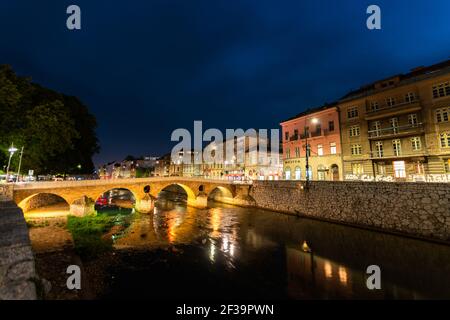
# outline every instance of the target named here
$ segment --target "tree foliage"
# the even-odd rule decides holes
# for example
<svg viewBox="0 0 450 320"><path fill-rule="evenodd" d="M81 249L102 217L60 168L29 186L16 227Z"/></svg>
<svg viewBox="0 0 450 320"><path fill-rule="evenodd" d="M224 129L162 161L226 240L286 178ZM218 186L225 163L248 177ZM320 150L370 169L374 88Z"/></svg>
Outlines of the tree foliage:
<svg viewBox="0 0 450 320"><path fill-rule="evenodd" d="M36 173L60 173L64 174L85 173L92 173L94 167L91 156L99 150L98 141L95 130L97 124L95 118L83 104L75 97L64 95L31 82L30 78L18 77L9 66L3 64L0 68L0 170L6 166L8 158L7 150L12 142L18 148L24 147L22 164L23 172L32 168ZM19 156L13 156L11 168L17 168Z"/></svg>

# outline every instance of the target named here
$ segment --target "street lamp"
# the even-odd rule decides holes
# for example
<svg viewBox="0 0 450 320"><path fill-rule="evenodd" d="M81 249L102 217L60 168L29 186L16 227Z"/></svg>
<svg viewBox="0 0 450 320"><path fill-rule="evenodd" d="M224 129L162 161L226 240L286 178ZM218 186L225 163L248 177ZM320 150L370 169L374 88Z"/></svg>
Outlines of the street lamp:
<svg viewBox="0 0 450 320"><path fill-rule="evenodd" d="M9 171L10 167L11 159L14 154L18 149L14 147L13 143L12 143L10 148L8 150L9 154L10 153L7 169L6 178L6 182L10 181L9 180Z"/></svg>
<svg viewBox="0 0 450 320"><path fill-rule="evenodd" d="M309 133L307 129L307 124L308 118L306 118L305 121L304 133L305 137L306 151L306 182L308 186L310 180L309 165L309 160L310 148L308 142L308 137ZM317 118L312 118L311 121L311 123L316 124L319 122Z"/></svg>

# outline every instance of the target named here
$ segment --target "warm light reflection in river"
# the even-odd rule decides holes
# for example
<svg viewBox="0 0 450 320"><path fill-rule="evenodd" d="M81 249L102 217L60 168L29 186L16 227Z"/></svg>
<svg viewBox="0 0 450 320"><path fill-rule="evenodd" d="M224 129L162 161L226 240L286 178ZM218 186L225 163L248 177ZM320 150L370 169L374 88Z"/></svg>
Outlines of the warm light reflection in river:
<svg viewBox="0 0 450 320"><path fill-rule="evenodd" d="M174 245L189 245L205 251L205 263L223 265L226 271L236 273L249 272L285 287L286 296L294 298L405 298L450 297L450 248L446 246L315 221L307 220L272 212L254 209L248 209L212 203L213 208L201 210L186 207L183 203L160 200L153 215L138 215L126 233L115 242L116 249L129 247L149 249ZM380 265L382 272L382 291L369 291L366 286L366 267L372 264ZM304 243L308 244L309 252L304 250Z"/></svg>
<svg viewBox="0 0 450 320"><path fill-rule="evenodd" d="M224 287L228 285L230 289L223 289L223 295L235 296L236 292L262 296L300 298L389 298L393 299L440 298L450 298L450 247L426 242L295 217L267 211L210 203L211 208L202 210L187 207L182 201L173 202L161 196L153 214L135 214L131 224L124 233L115 238L115 249L136 249L149 254L157 249L178 248L173 251L182 261L176 272L187 272L189 277L174 278L172 285L183 287L189 285L180 282L207 277L208 273L215 272L211 283ZM368 290L366 286L366 268L371 264L379 265L382 273L382 290ZM120 290L131 293L136 292L136 287L147 283L139 273L134 281L132 269L123 272ZM159 277L163 271L159 270L157 275L147 272L143 273L151 285L155 283L152 277ZM207 292L210 288L202 288L203 282L199 280L197 285ZM201 254L193 257L192 250ZM194 265L183 271L183 266ZM148 290L143 286L142 291Z"/></svg>

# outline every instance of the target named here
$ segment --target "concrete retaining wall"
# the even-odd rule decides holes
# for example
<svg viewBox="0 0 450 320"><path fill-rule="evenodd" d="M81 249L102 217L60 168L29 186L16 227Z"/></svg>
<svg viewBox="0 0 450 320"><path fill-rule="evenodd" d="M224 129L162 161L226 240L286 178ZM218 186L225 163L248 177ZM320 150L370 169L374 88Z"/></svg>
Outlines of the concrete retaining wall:
<svg viewBox="0 0 450 320"><path fill-rule="evenodd" d="M37 298L36 288L36 284L38 280L35 267L35 263L28 233L28 229L21 209L11 201L4 201L0 200L0 300L16 300L21 299L33 300Z"/></svg>
<svg viewBox="0 0 450 320"><path fill-rule="evenodd" d="M442 183L412 183L368 182L342 182L314 181L309 183L309 188L304 182L296 181L254 181L250 194L255 201L257 207L335 222L396 232L425 238L442 240L450 242L450 184Z"/></svg>

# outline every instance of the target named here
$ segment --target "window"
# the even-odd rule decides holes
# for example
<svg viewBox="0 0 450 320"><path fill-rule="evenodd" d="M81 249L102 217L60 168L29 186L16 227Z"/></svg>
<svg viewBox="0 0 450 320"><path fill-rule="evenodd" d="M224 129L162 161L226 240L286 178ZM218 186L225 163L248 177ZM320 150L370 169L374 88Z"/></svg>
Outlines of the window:
<svg viewBox="0 0 450 320"><path fill-rule="evenodd" d="M440 143L441 147L445 148L446 147L450 147L450 132L445 132L447 133L441 133L440 136Z"/></svg>
<svg viewBox="0 0 450 320"><path fill-rule="evenodd" d="M409 114L408 117L408 123L413 127L417 127L418 123L418 121L417 114Z"/></svg>
<svg viewBox="0 0 450 320"><path fill-rule="evenodd" d="M291 171L289 167L286 167L285 170L285 180L290 180L291 178Z"/></svg>
<svg viewBox="0 0 450 320"><path fill-rule="evenodd" d="M377 163L376 164L376 171L378 175L386 175L386 167L384 162L379 162Z"/></svg>
<svg viewBox="0 0 450 320"><path fill-rule="evenodd" d="M436 119L438 123L443 122L447 122L449 121L450 107L446 107L448 108L444 108L436 109Z"/></svg>
<svg viewBox="0 0 450 320"><path fill-rule="evenodd" d="M376 142L375 146L376 152L376 157L381 158L383 157L383 143L381 141L377 141L379 142Z"/></svg>
<svg viewBox="0 0 450 320"><path fill-rule="evenodd" d="M395 139L397 140L393 140L392 142L394 154L396 156L400 156L401 154L401 143L400 139Z"/></svg>
<svg viewBox="0 0 450 320"><path fill-rule="evenodd" d="M364 172L362 163L353 163L351 164L352 170L352 174L357 175L363 174Z"/></svg>
<svg viewBox="0 0 450 320"><path fill-rule="evenodd" d="M300 167L296 167L295 170L295 180L300 180L301 178L301 171Z"/></svg>
<svg viewBox="0 0 450 320"><path fill-rule="evenodd" d="M377 101L372 101L371 103L370 101L369 110L370 111L377 111L379 109L379 105Z"/></svg>
<svg viewBox="0 0 450 320"><path fill-rule="evenodd" d="M290 157L290 149L289 147L286 151L286 159L289 159Z"/></svg>
<svg viewBox="0 0 450 320"><path fill-rule="evenodd" d="M316 135L321 135L321 126L322 125L318 124L316 126Z"/></svg>
<svg viewBox="0 0 450 320"><path fill-rule="evenodd" d="M289 133L287 130L285 133L285 141L288 141L289 139Z"/></svg>
<svg viewBox="0 0 450 320"><path fill-rule="evenodd" d="M300 148L299 147L295 147L295 156L296 158L300 157Z"/></svg>
<svg viewBox="0 0 450 320"><path fill-rule="evenodd" d="M413 92L408 92L405 96L405 102L406 102L410 103L415 101L416 100L415 95L415 93Z"/></svg>
<svg viewBox="0 0 450 320"><path fill-rule="evenodd" d="M439 98L443 97L448 96L450 95L450 82L448 81L446 82L434 85L432 88L433 99L434 98Z"/></svg>
<svg viewBox="0 0 450 320"><path fill-rule="evenodd" d="M318 144L317 148L317 152L319 156L323 156L323 146L322 144Z"/></svg>
<svg viewBox="0 0 450 320"><path fill-rule="evenodd" d="M362 146L359 144L355 144L351 145L351 154L354 155L361 155L362 153Z"/></svg>
<svg viewBox="0 0 450 320"><path fill-rule="evenodd" d="M334 131L334 121L329 121L328 125L329 131Z"/></svg>
<svg viewBox="0 0 450 320"><path fill-rule="evenodd" d="M381 131L381 122L379 121L374 121L372 124L372 129L374 132L373 131L372 136L379 136Z"/></svg>
<svg viewBox="0 0 450 320"><path fill-rule="evenodd" d="M421 141L420 137L413 137L412 136L411 141L412 150L415 151L421 150Z"/></svg>
<svg viewBox="0 0 450 320"><path fill-rule="evenodd" d="M397 134L398 132L398 118L394 117L395 118L391 118L390 121L391 127L394 134Z"/></svg>
<svg viewBox="0 0 450 320"><path fill-rule="evenodd" d="M350 138L351 137L359 136L360 134L360 129L359 125L353 125L355 126L350 126L349 131Z"/></svg>
<svg viewBox="0 0 450 320"><path fill-rule="evenodd" d="M391 107L395 105L395 98L391 97L390 97L386 99L386 102L387 106Z"/></svg>
<svg viewBox="0 0 450 320"><path fill-rule="evenodd" d="M349 119L356 118L358 117L358 107L354 106L356 107L351 107L347 109L347 114Z"/></svg>
<svg viewBox="0 0 450 320"><path fill-rule="evenodd" d="M335 154L337 153L336 144L335 142L331 142L330 145L330 152L331 154Z"/></svg>
<svg viewBox="0 0 450 320"><path fill-rule="evenodd" d="M394 175L397 178L406 178L405 161L393 161Z"/></svg>
<svg viewBox="0 0 450 320"><path fill-rule="evenodd" d="M448 174L450 174L450 157L449 159L445 159L444 162L445 172Z"/></svg>

